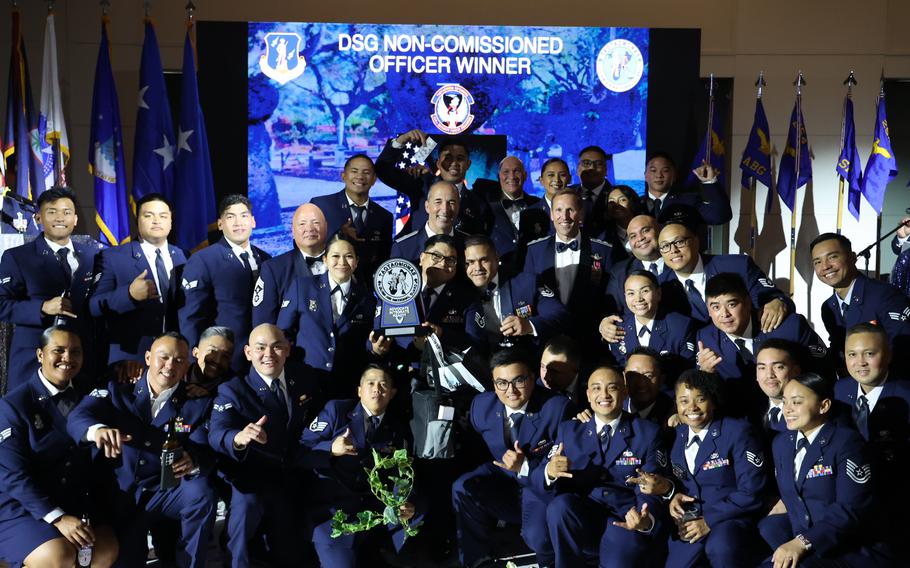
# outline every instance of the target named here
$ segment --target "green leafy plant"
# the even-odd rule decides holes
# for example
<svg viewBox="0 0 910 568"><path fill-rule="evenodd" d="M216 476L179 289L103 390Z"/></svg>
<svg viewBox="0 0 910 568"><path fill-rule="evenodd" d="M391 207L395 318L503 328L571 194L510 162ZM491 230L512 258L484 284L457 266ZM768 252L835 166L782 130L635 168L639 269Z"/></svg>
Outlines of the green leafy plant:
<svg viewBox="0 0 910 568"><path fill-rule="evenodd" d="M405 533L405 538L415 536L419 531L420 523L410 524L408 520L401 519L399 515L400 507L407 502L413 486L414 476L412 461L405 449L396 450L389 456L382 457L374 448L373 453L374 465L372 469L365 469L371 491L385 507L381 513L371 510L360 511L355 516L353 521L348 521L348 515L342 510L337 510L332 519L332 530L331 534L333 538L371 529L381 524L392 525L401 524ZM386 471L392 469L392 474Z"/></svg>

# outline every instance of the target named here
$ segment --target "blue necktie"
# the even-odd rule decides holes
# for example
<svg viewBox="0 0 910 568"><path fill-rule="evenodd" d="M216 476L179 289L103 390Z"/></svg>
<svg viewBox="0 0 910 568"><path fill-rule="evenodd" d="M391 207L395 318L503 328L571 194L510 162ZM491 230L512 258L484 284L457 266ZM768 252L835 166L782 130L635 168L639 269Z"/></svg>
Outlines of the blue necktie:
<svg viewBox="0 0 910 568"><path fill-rule="evenodd" d="M650 334L650 329L646 326L642 326L642 327L639 331L638 335L639 339L644 337L646 333Z"/></svg>
<svg viewBox="0 0 910 568"><path fill-rule="evenodd" d="M169 278L160 248L156 250L155 268L157 274L159 290L159 294L162 303L167 303L169 287Z"/></svg>
<svg viewBox="0 0 910 568"><path fill-rule="evenodd" d="M66 418L70 412L76 405L78 402L78 395L75 389L71 386L70 386L51 397L61 415Z"/></svg>
<svg viewBox="0 0 910 568"><path fill-rule="evenodd" d="M381 423L380 417L375 415L368 418L366 435L365 436L367 441L370 442L374 441L375 438Z"/></svg>
<svg viewBox="0 0 910 568"><path fill-rule="evenodd" d="M281 415L284 419L285 424L289 418L287 403L287 400L281 388L279 379L272 379L271 390L273 396L274 396L276 403L280 409Z"/></svg>
<svg viewBox="0 0 910 568"><path fill-rule="evenodd" d="M524 417L524 413L516 412L509 416L509 423L510 443L509 448L513 447L515 442L519 440L519 434L521 423Z"/></svg>
<svg viewBox="0 0 910 568"><path fill-rule="evenodd" d="M568 249L576 252L579 248L578 241L574 240L568 243L565 243L557 241L556 244L556 253L563 253Z"/></svg>
<svg viewBox="0 0 910 568"><path fill-rule="evenodd" d="M72 279L72 269L68 261L69 249L64 247L58 250L55 255L64 272L67 288L71 285Z"/></svg>
<svg viewBox="0 0 910 568"><path fill-rule="evenodd" d="M657 263L652 261L649 265L648 270L656 276L659 276Z"/></svg>
<svg viewBox="0 0 910 568"><path fill-rule="evenodd" d="M607 455L610 446L611 438L611 425L606 425L599 431L599 441L601 450L604 457Z"/></svg>
<svg viewBox="0 0 910 568"><path fill-rule="evenodd" d="M862 395L858 397L854 410L854 419L857 429L860 433L866 435L870 410L867 399L865 395Z"/></svg>
<svg viewBox="0 0 910 568"><path fill-rule="evenodd" d="M365 222L363 218L363 214L366 208L365 206L351 205L351 212L353 224L355 229L358 236L363 236L365 228Z"/></svg>

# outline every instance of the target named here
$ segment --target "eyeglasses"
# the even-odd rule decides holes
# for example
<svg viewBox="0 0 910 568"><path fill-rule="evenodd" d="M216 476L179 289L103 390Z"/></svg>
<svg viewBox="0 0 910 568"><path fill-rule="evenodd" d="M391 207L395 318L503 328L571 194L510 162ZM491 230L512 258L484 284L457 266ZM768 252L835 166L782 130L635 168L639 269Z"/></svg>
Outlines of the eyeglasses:
<svg viewBox="0 0 910 568"><path fill-rule="evenodd" d="M595 167L602 168L606 166L606 161L594 161L585 159L580 161L580 165L584 168L588 168Z"/></svg>
<svg viewBox="0 0 910 568"><path fill-rule="evenodd" d="M689 237L685 237L670 242L664 243L659 245L659 252L663 253L667 253L673 248L680 250L688 247L690 239Z"/></svg>
<svg viewBox="0 0 910 568"><path fill-rule="evenodd" d="M457 257L449 256L445 256L436 252L430 251L424 251L424 253L430 256L434 265L443 262L446 267L455 267L457 264Z"/></svg>
<svg viewBox="0 0 910 568"><path fill-rule="evenodd" d="M504 392L508 391L510 387L514 387L518 389L524 388L530 378L524 376L520 376L510 381L502 379L497 379L493 381L496 390Z"/></svg>

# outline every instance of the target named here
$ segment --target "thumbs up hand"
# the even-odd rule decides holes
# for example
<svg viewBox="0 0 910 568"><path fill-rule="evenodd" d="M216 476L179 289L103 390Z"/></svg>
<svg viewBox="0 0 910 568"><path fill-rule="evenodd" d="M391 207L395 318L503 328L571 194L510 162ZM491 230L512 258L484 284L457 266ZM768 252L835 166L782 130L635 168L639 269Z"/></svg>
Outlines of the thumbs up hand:
<svg viewBox="0 0 910 568"><path fill-rule="evenodd" d="M131 283L128 292L130 297L135 301L158 300L159 296L154 280L145 278L148 274L148 269L144 269Z"/></svg>

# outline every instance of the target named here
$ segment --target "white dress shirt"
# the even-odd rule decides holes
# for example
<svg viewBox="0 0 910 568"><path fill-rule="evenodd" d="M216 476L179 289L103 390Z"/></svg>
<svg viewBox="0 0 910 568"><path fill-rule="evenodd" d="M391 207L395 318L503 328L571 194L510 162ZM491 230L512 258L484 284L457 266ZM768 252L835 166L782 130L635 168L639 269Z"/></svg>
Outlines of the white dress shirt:
<svg viewBox="0 0 910 568"><path fill-rule="evenodd" d="M72 274L75 274L79 266L72 240L71 240L65 245L60 245L44 237L46 243L53 253L56 255L58 250L65 248L69 250L67 257L67 261L70 267Z"/></svg>
<svg viewBox="0 0 910 568"><path fill-rule="evenodd" d="M280 388L284 396L289 417L291 413L291 403L289 394L287 388L285 377L285 372L283 369L277 378L273 378L260 375L263 380L271 391L273 381L277 380Z"/></svg>
<svg viewBox="0 0 910 568"><path fill-rule="evenodd" d="M690 426L687 441L687 446L685 449L685 456L689 472L694 475L697 464L695 462L701 444L704 444L709 433L711 424L709 422L703 429L696 433ZM700 444L689 444L696 436L700 438Z"/></svg>
<svg viewBox="0 0 910 568"><path fill-rule="evenodd" d="M683 276L682 274L676 273L677 278L686 290L686 280L692 280L694 286L706 303L707 303L705 295L706 277L704 270L703 260L699 254L697 262L692 272L689 276Z"/></svg>
<svg viewBox="0 0 910 568"><path fill-rule="evenodd" d="M794 477L797 481L799 478L799 473L808 448L808 446L796 452L794 460ZM810 447L818 435L823 425L820 425L815 428L806 434L800 431L797 434L796 442L798 447L800 440L804 438L807 439Z"/></svg>
<svg viewBox="0 0 910 568"><path fill-rule="evenodd" d="M636 315L634 319L635 324L636 334L638 337L638 341L640 346L648 347L650 342L651 336L653 332L654 319L649 319L645 322L641 322ZM647 328L648 331L642 335L641 332L642 328Z"/></svg>
<svg viewBox="0 0 910 568"><path fill-rule="evenodd" d="M248 253L249 262L252 270L257 272L258 266L251 247L248 242L246 247L241 247L226 239L234 255L241 264L245 264L240 255L245 252Z"/></svg>
<svg viewBox="0 0 910 568"><path fill-rule="evenodd" d="M328 280L333 316L333 321L337 321L343 312L350 294L351 284L351 279L344 283L338 284L329 275ZM336 293L335 290L336 286L340 288L341 293Z"/></svg>
<svg viewBox="0 0 910 568"><path fill-rule="evenodd" d="M171 277L173 269L173 262L166 242L162 247L158 247L142 240L140 246L141 250L150 267L150 272L154 280L156 287L159 291L162 289L158 278L158 274L156 268L157 250L160 250L162 259L169 278Z"/></svg>

